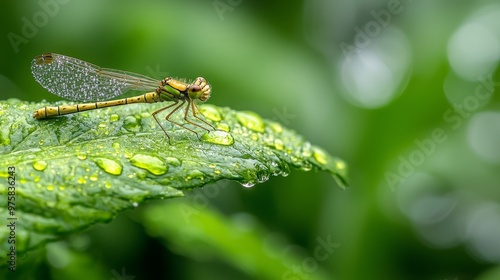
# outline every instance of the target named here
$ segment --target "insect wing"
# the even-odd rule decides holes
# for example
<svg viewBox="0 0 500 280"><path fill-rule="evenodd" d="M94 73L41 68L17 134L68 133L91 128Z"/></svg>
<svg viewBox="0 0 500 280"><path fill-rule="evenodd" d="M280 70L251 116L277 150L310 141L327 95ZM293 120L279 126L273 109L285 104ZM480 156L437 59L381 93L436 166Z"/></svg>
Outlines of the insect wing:
<svg viewBox="0 0 500 280"><path fill-rule="evenodd" d="M65 99L76 101L98 101L107 100L120 95L129 90L139 90L146 91L153 90L161 84L158 81L146 76L130 72L105 68L74 58L53 53L46 53L36 57L32 62L31 67L32 73L35 79L39 84L50 92Z"/></svg>

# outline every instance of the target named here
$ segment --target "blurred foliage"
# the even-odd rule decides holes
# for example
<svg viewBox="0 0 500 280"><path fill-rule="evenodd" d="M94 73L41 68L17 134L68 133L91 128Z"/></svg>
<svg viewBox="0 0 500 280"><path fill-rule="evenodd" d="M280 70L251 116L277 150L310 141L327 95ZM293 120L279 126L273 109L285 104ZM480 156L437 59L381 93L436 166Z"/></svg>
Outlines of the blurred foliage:
<svg viewBox="0 0 500 280"><path fill-rule="evenodd" d="M329 1L325 0L295 1L113 1L41 0L52 4L51 16L35 1L4 2L0 26L3 54L0 60L2 99L13 97L29 101L58 100L36 84L28 68L34 55L49 51L73 56L102 66L137 72L159 78L169 75L191 79L198 76L206 77L214 89L209 103L241 110L250 110L294 129L317 145L347 161L351 171L351 189L343 192L333 187L335 183L328 175L294 174L248 189L229 183L215 192L199 193L162 204L183 202L207 209L217 209L227 219L239 213L250 215L269 234L280 237L273 244L284 257L298 259L305 274L295 279L325 274L331 279L495 279L500 261L500 205L500 144L499 119L500 99L496 93L500 79L498 63L500 57L499 8L496 0L472 1ZM176 251L186 245L167 234L159 239L150 236L143 226L143 213L148 216L148 206L140 207L109 224L96 226L87 232L19 259L18 277L29 274L38 279L57 279L81 267L95 279L114 279L123 270L139 279L193 279L252 279L253 275L227 259L221 257L223 244L203 248L214 252L201 259L195 255ZM341 245L325 258L314 258L319 239L328 237ZM8 35L13 33L24 38L15 50ZM27 27L34 19L39 23L35 29ZM291 279L283 270L282 279Z"/></svg>

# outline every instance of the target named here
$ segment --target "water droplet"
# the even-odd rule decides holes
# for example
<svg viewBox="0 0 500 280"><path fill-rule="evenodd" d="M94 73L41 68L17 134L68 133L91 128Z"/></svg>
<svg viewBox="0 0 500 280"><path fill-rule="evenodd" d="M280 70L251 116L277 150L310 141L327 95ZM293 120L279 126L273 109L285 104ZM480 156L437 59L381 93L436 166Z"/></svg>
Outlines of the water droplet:
<svg viewBox="0 0 500 280"><path fill-rule="evenodd" d="M155 175L161 175L165 174L168 170L168 167L163 160L155 156L148 155L142 154L135 154L130 160L131 164L135 166L146 170Z"/></svg>
<svg viewBox="0 0 500 280"><path fill-rule="evenodd" d="M256 170L256 172L257 182L260 183L266 182L269 178L270 177L270 173L267 167L263 165L259 164L260 165L256 165L257 172Z"/></svg>
<svg viewBox="0 0 500 280"><path fill-rule="evenodd" d="M90 181L94 181L94 182L98 180L98 176L95 174L94 174L90 176L89 179Z"/></svg>
<svg viewBox="0 0 500 280"><path fill-rule="evenodd" d="M67 188L65 186L61 185L60 187L59 185L59 190L63 191Z"/></svg>
<svg viewBox="0 0 500 280"><path fill-rule="evenodd" d="M234 143L234 139L231 134L224 131L221 131L218 130L214 131L210 131L210 132L203 135L202 135L201 139L204 141L220 145L224 145L228 146L233 144Z"/></svg>
<svg viewBox="0 0 500 280"><path fill-rule="evenodd" d="M204 181L205 177L204 176L205 174L199 170L195 169L194 170L190 170L188 175L185 177L185 181L193 180L194 179L198 179L202 181Z"/></svg>
<svg viewBox="0 0 500 280"><path fill-rule="evenodd" d="M346 167L346 166L345 162L341 161L342 160L337 160L335 164L336 168L340 170L343 169L347 168Z"/></svg>
<svg viewBox="0 0 500 280"><path fill-rule="evenodd" d="M217 165L213 163L211 163L207 166L210 168L215 168Z"/></svg>
<svg viewBox="0 0 500 280"><path fill-rule="evenodd" d="M264 132L265 125L261 117L255 113L250 111L245 111L243 112L238 112L236 116L240 124L252 130L259 132Z"/></svg>
<svg viewBox="0 0 500 280"><path fill-rule="evenodd" d="M110 189L112 186L112 184L108 182L105 183L105 188Z"/></svg>
<svg viewBox="0 0 500 280"><path fill-rule="evenodd" d="M140 205L136 202L134 202L131 204L135 207L138 207Z"/></svg>
<svg viewBox="0 0 500 280"><path fill-rule="evenodd" d="M105 158L97 158L93 160L96 164L106 172L113 175L120 175L122 172L122 165L119 163L117 161Z"/></svg>
<svg viewBox="0 0 500 280"><path fill-rule="evenodd" d="M276 122L272 122L271 121L270 126L276 133L281 133L283 131L283 127L281 126L282 125Z"/></svg>
<svg viewBox="0 0 500 280"><path fill-rule="evenodd" d="M216 174L221 174L221 171L217 169L215 169L214 172Z"/></svg>
<svg viewBox="0 0 500 280"><path fill-rule="evenodd" d="M200 109L200 111L206 118L211 120L217 122L222 120L222 117L218 108L214 106L209 104L205 104L205 105L199 107Z"/></svg>
<svg viewBox="0 0 500 280"><path fill-rule="evenodd" d="M55 189L53 185L47 185L46 188L48 191L53 191Z"/></svg>
<svg viewBox="0 0 500 280"><path fill-rule="evenodd" d="M274 147L278 150L283 150L284 146L283 141L280 139L275 139L274 142Z"/></svg>
<svg viewBox="0 0 500 280"><path fill-rule="evenodd" d="M315 147L313 150L313 156L315 160L319 163L323 165L326 165L328 162L327 158L328 158L327 154L322 150L319 148Z"/></svg>
<svg viewBox="0 0 500 280"><path fill-rule="evenodd" d="M36 170L41 171L45 170L48 164L46 161L40 160L41 161L37 161L33 163L33 168Z"/></svg>
<svg viewBox="0 0 500 280"><path fill-rule="evenodd" d="M254 141L260 140L259 139L259 138L258 134L254 133L253 133L250 135L250 139Z"/></svg>
<svg viewBox="0 0 500 280"><path fill-rule="evenodd" d="M174 157L166 157L166 159L165 159L168 165L177 167L178 166L182 165L181 164L180 160Z"/></svg>
<svg viewBox="0 0 500 280"><path fill-rule="evenodd" d="M255 186L256 183L251 181L247 181L249 182L243 182L239 183L244 187L246 188L250 188L254 186Z"/></svg>
<svg viewBox="0 0 500 280"><path fill-rule="evenodd" d="M86 184L87 182L83 177L79 177L77 181L79 184Z"/></svg>
<svg viewBox="0 0 500 280"><path fill-rule="evenodd" d="M85 160L87 158L87 154L85 153L78 153L77 156L77 158L81 160Z"/></svg>
<svg viewBox="0 0 500 280"><path fill-rule="evenodd" d="M107 127L107 124L105 123L100 123L98 126L98 127L103 128Z"/></svg>
<svg viewBox="0 0 500 280"><path fill-rule="evenodd" d="M301 166L301 170L304 171L310 171L312 168L312 164L308 162L306 162Z"/></svg>
<svg viewBox="0 0 500 280"><path fill-rule="evenodd" d="M121 143L115 142L112 144L112 147L115 149L119 149L121 145L119 144Z"/></svg>
<svg viewBox="0 0 500 280"><path fill-rule="evenodd" d="M44 140L42 139L40 140L39 141L39 146L43 146L44 144Z"/></svg>
<svg viewBox="0 0 500 280"><path fill-rule="evenodd" d="M307 157L307 158L311 156L312 154L311 148L311 144L309 142L305 142L302 148L302 155L303 157Z"/></svg>
<svg viewBox="0 0 500 280"><path fill-rule="evenodd" d="M230 128L228 124L226 123L220 123L217 125L217 129L220 130L228 132L230 131Z"/></svg>
<svg viewBox="0 0 500 280"><path fill-rule="evenodd" d="M110 120L111 122L115 122L119 120L120 120L120 116L116 114L112 114L111 116L110 114Z"/></svg>
<svg viewBox="0 0 500 280"><path fill-rule="evenodd" d="M290 168L288 164L284 162L283 162L281 166L280 165L281 172L281 176L286 177L288 176L290 172Z"/></svg>
<svg viewBox="0 0 500 280"><path fill-rule="evenodd" d="M140 126L137 118L133 116L128 116L124 119L123 126L127 131L134 132L138 132L140 128Z"/></svg>

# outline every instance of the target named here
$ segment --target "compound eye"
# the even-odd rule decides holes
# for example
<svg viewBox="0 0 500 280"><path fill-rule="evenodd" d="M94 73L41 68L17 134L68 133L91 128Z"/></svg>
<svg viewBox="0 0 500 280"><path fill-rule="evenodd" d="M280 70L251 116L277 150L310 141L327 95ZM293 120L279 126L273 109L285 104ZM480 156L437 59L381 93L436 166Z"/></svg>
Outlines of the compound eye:
<svg viewBox="0 0 500 280"><path fill-rule="evenodd" d="M200 86L198 85L191 85L190 87L190 91L195 92L200 92L202 90Z"/></svg>

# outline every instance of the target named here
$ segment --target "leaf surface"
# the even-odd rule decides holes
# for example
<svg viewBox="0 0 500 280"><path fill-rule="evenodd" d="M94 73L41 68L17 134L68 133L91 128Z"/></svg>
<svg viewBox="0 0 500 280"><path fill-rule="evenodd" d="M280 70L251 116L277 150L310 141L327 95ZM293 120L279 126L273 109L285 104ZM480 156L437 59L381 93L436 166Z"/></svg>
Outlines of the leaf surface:
<svg viewBox="0 0 500 280"><path fill-rule="evenodd" d="M33 110L47 105L23 102L15 99L0 102L0 177L4 183L0 185L1 216L15 218L16 251L20 253L65 234L84 229L95 223L110 221L120 212L134 207L145 200L170 198L184 195L183 190L200 187L222 179L236 180L247 187L266 181L272 176L287 175L292 167L305 171L313 170L330 172L341 187L347 186L347 165L341 160L331 156L320 148L312 145L295 132L282 126L276 122L265 120L253 112L240 112L211 105L201 105L200 110L206 120L219 129L208 133L194 126L200 139L193 133L164 121L162 124L172 138L171 144L151 116L152 111L162 108L166 104L136 104L83 112L45 120L32 119ZM0 228L0 251L7 251L9 247L8 239L13 233L5 226ZM9 194L8 183L14 178L15 195ZM14 196L15 209L7 208L7 200ZM173 119L184 124L183 113L178 113ZM9 173L9 167L13 167L15 171Z"/></svg>

